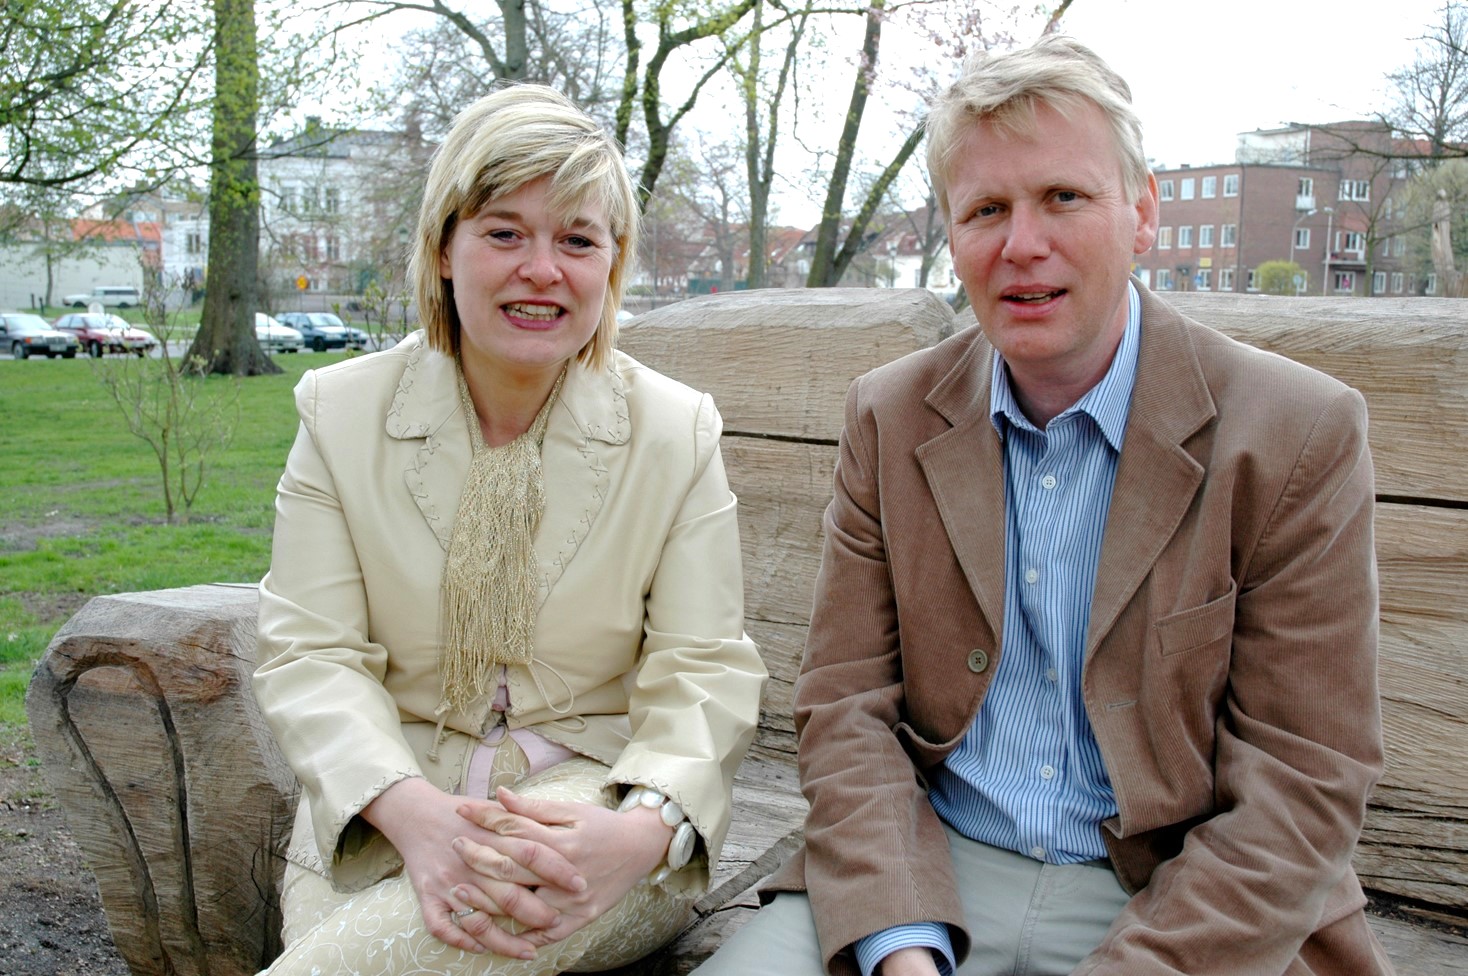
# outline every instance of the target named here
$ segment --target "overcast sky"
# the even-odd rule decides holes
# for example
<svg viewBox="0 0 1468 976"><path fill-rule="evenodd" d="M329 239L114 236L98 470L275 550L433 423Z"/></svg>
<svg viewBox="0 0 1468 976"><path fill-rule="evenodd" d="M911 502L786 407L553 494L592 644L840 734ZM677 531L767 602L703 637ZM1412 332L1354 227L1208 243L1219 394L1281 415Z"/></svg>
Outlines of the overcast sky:
<svg viewBox="0 0 1468 976"><path fill-rule="evenodd" d="M1411 62L1417 41L1442 5L1442 0L1391 0L1374 4L1349 0L1236 0L1220 5L1192 0L1076 0L1062 22L1067 32L1096 50L1129 81L1142 120L1147 153L1159 164L1231 162L1237 133L1292 122L1323 122L1366 117L1386 107L1385 74Z"/></svg>

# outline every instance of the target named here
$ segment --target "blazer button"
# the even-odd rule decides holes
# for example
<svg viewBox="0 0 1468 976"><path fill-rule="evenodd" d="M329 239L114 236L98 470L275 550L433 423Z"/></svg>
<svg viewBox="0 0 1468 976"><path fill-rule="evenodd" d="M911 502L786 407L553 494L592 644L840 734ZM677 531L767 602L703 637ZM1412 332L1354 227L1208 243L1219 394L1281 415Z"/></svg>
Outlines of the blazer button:
<svg viewBox="0 0 1468 976"><path fill-rule="evenodd" d="M967 664L970 670L976 674L983 672L988 668L989 660L987 653L981 649L974 649L969 654L967 660Z"/></svg>

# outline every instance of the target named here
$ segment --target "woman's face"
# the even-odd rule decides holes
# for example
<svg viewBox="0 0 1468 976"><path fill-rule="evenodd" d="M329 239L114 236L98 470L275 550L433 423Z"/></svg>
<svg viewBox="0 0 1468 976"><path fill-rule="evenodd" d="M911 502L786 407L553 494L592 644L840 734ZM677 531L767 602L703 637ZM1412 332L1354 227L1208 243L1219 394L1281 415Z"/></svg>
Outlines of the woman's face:
<svg viewBox="0 0 1468 976"><path fill-rule="evenodd" d="M549 205L550 177L543 177L492 199L481 211L457 223L440 254L440 276L453 282L453 299L461 327L460 349L466 368L482 368L507 379L524 381L555 374L593 338L606 302L616 245L602 206L589 202L573 213L554 213Z"/></svg>

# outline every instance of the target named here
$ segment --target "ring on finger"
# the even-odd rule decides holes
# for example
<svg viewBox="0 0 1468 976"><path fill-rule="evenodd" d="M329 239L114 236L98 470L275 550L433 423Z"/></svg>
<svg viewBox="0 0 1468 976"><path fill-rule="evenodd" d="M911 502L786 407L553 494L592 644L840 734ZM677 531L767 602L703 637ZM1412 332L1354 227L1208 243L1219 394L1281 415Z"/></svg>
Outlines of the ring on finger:
<svg viewBox="0 0 1468 976"><path fill-rule="evenodd" d="M468 908L470 909L451 911L451 917L455 924L459 924L460 920L476 913L479 910L474 908Z"/></svg>

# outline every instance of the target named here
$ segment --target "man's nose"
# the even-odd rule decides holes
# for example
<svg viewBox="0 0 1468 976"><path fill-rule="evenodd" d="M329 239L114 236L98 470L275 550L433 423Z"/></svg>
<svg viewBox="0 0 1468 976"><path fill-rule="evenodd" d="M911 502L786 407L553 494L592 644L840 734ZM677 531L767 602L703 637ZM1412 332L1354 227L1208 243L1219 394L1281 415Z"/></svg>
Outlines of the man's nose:
<svg viewBox="0 0 1468 976"><path fill-rule="evenodd" d="M1010 213L1002 255L1008 261L1022 263L1039 259L1048 255L1050 249L1048 224L1044 215L1029 207L1015 207Z"/></svg>

